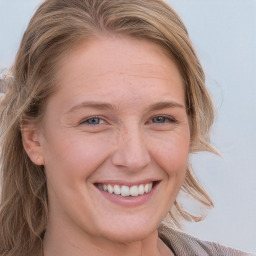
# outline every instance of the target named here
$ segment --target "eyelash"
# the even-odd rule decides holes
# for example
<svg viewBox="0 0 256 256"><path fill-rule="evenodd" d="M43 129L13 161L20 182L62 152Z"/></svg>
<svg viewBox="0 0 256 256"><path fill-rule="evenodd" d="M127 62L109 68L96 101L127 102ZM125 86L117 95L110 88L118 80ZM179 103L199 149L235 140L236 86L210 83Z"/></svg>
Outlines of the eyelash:
<svg viewBox="0 0 256 256"><path fill-rule="evenodd" d="M177 120L175 118L168 116L162 115L158 115L153 117L149 120L151 121L146 122L147 124L150 123L156 124L173 123L177 123ZM105 123L107 122L102 118L98 116L94 116L89 118L88 118L80 122L80 124L85 124L89 126L97 126L102 124L103 123L99 123L102 121ZM90 120L94 120L92 119L98 119L99 122L98 123L94 124L93 123L89 123ZM160 119L162 118L162 123L161 121L159 122L154 122L153 120L157 118L161 118Z"/></svg>
<svg viewBox="0 0 256 256"><path fill-rule="evenodd" d="M154 124L158 124L171 123L177 123L177 120L174 118L169 116L161 115L156 115L158 116L154 116L153 118L152 117L150 122ZM161 121L159 122L153 122L153 119L157 119L157 118L160 119L158 118L162 119L162 123Z"/></svg>
<svg viewBox="0 0 256 256"><path fill-rule="evenodd" d="M98 122L103 121L105 123L107 122L102 118L98 116L92 116L94 117L90 117L81 121L80 123L81 125L84 124L90 126L96 126L101 125L100 123L94 124L90 124L88 121L90 120L97 119L100 121Z"/></svg>

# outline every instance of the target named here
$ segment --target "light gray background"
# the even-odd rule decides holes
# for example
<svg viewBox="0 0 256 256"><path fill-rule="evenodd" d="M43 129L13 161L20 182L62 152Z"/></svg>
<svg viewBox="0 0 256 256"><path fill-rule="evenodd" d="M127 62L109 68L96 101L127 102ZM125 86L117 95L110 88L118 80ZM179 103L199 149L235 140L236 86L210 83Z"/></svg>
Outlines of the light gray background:
<svg viewBox="0 0 256 256"><path fill-rule="evenodd" d="M206 73L208 86L215 101L217 113L216 123L212 131L212 142L221 152L222 158L206 153L201 153L191 157L198 178L205 187L215 202L215 208L209 212L207 217L203 222L185 225L185 229L191 234L203 239L217 242L246 251L256 252L256 121L256 6L256 0L169 0L168 2L176 9L185 23ZM12 63L22 35L31 16L41 0L0 0L0 70L9 67Z"/></svg>

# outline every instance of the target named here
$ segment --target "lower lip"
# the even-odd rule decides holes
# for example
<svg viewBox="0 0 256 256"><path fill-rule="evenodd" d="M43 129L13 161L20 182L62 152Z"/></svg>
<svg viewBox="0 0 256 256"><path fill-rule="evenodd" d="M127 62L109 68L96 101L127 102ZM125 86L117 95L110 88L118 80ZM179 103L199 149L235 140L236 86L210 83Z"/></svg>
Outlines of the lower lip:
<svg viewBox="0 0 256 256"><path fill-rule="evenodd" d="M143 205L149 201L153 195L155 191L158 184L155 184L150 192L146 193L142 195L133 197L134 196L129 196L125 197L120 195L117 195L113 193L112 194L102 190L97 187L96 188L100 191L103 196L112 202L119 205L127 207L134 207L138 206Z"/></svg>

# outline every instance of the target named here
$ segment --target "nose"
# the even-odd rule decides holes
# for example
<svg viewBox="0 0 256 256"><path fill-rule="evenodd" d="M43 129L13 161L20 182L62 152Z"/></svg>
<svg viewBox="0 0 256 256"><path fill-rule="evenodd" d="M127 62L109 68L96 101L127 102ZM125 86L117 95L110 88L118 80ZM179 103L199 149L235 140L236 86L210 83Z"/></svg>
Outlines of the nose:
<svg viewBox="0 0 256 256"><path fill-rule="evenodd" d="M151 159L150 154L147 147L147 142L145 137L142 131L138 129L130 129L120 133L118 137L117 148L112 155L112 164L116 166L125 168L127 170L132 171L136 171L141 170L150 163Z"/></svg>

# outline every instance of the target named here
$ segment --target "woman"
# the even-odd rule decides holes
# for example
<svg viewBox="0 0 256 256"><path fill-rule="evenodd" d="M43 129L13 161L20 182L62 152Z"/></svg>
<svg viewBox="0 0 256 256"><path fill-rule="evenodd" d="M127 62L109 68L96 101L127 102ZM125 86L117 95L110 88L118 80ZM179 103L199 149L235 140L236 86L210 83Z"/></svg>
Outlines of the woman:
<svg viewBox="0 0 256 256"><path fill-rule="evenodd" d="M214 118L212 101L204 84L204 73L193 49L185 27L175 12L165 2L157 0L48 0L41 5L32 19L23 37L12 72L14 77L5 80L10 89L1 102L1 159L2 175L0 255L42 255L46 256L59 255L177 255L249 255L214 243L203 242L176 230L182 218L188 220L199 219L184 210L175 199L181 190L206 206L211 207L213 203L207 194L195 179L188 161L189 153L204 150L217 153L208 141L208 134ZM169 212L169 224L165 223Z"/></svg>

